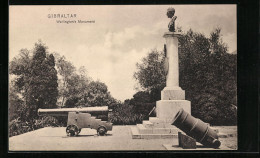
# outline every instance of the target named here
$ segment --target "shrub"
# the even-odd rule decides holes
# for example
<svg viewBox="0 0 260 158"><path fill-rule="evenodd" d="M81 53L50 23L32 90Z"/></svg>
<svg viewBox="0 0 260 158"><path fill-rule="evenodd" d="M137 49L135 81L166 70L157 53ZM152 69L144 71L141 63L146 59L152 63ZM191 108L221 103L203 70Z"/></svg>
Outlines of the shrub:
<svg viewBox="0 0 260 158"><path fill-rule="evenodd" d="M24 133L25 133L32 130L28 122L23 122L18 119L15 119L9 122L9 137L17 135Z"/></svg>
<svg viewBox="0 0 260 158"><path fill-rule="evenodd" d="M233 125L237 123L237 112L235 107L231 105L228 104L232 104L231 103L225 100L215 93L216 94L208 93L202 93L198 95L192 100L192 102L194 106L192 106L192 115L199 118L204 121L213 125Z"/></svg>
<svg viewBox="0 0 260 158"><path fill-rule="evenodd" d="M20 118L17 118L9 122L9 137L25 133L31 131L41 128L51 126L57 127L62 126L64 126L64 119L58 119L54 117L50 116L44 116L37 119L32 119L30 122L26 121L21 121Z"/></svg>
<svg viewBox="0 0 260 158"><path fill-rule="evenodd" d="M135 94L134 94L132 99L128 101L128 104L133 105L133 106L135 113L140 114L142 114L145 118L143 119L147 119L148 116L151 111L156 105L155 101L151 100L153 99L152 97L152 93L147 92L143 91L140 91ZM150 116L152 116L151 114Z"/></svg>
<svg viewBox="0 0 260 158"><path fill-rule="evenodd" d="M144 115L143 114L139 114L135 113L135 111L133 105L125 104L118 104L114 109L111 114L108 115L110 121L115 125L134 125L138 123L141 123L144 117Z"/></svg>

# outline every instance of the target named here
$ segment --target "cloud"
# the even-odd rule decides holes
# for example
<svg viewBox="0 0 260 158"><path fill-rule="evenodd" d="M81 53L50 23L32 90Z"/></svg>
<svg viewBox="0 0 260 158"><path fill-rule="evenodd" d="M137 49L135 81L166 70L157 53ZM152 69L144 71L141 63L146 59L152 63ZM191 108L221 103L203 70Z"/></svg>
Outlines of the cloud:
<svg viewBox="0 0 260 158"><path fill-rule="evenodd" d="M165 30L161 27L160 27L163 23L159 22L152 27L146 27L138 25L127 27L121 30L113 32L109 32L105 35L105 39L104 46L107 48L115 50L120 50L122 54L123 53L125 54L134 49L138 50L139 51L145 48L151 48L151 49L159 47L163 48L163 44L162 43L164 39L162 38L157 38L162 36Z"/></svg>
<svg viewBox="0 0 260 158"><path fill-rule="evenodd" d="M141 31L138 28L138 26L134 26L136 27L126 28L122 31L116 33L112 32L107 33L105 37L105 46L110 47L123 47L126 43L127 42L131 40L135 39L137 33Z"/></svg>
<svg viewBox="0 0 260 158"><path fill-rule="evenodd" d="M102 43L96 44L91 46L87 46L83 44L76 47L75 52L77 52L77 55L73 55L69 60L74 61L78 61L73 63L75 66L79 67L83 65L87 68L89 74L93 79L97 79L103 82L107 85L109 90L114 97L118 99L123 101L127 98L131 98L135 92L134 88L135 80L133 79L133 75L136 70L136 63L146 56L149 51L149 48L144 48L137 50L133 47L130 49L124 50L123 48L129 40L134 39L138 36L137 26L133 28L127 28L123 31L116 33L112 33L110 32L105 35L106 40ZM125 35L129 35L126 39ZM118 44L117 40L121 41ZM117 49L114 48L117 47Z"/></svg>

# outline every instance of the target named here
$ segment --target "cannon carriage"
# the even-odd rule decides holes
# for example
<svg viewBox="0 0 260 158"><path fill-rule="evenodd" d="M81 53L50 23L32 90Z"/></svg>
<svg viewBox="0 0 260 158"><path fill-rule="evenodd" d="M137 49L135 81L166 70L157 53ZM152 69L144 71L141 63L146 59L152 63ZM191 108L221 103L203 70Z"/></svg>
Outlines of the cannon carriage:
<svg viewBox="0 0 260 158"><path fill-rule="evenodd" d="M38 111L38 115L41 116L47 115L50 116L67 116L68 120L67 121L66 134L69 136L76 136L80 133L82 128L88 128L95 129L97 130L97 134L102 136L106 134L107 132L112 130L112 123L108 122L108 113L109 111L107 106L104 106L100 107L91 107L75 108L71 108L51 109L39 109Z"/></svg>

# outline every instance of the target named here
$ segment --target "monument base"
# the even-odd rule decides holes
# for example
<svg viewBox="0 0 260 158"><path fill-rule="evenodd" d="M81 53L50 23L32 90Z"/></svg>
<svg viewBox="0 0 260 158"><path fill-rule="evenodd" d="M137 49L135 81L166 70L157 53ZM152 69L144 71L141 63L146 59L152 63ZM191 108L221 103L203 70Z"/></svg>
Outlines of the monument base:
<svg viewBox="0 0 260 158"><path fill-rule="evenodd" d="M135 139L162 139L177 138L178 134L181 130L174 126L170 124L172 124L173 119L179 110L181 108L182 108L189 113L191 112L191 105L190 101L184 100L161 100L156 102L156 113L157 117L150 117L149 120L145 121L144 120L142 124L137 124L137 126L132 128L131 127L132 134L132 138Z"/></svg>
<svg viewBox="0 0 260 158"><path fill-rule="evenodd" d="M191 113L191 102L186 100L185 99L185 91L180 88L181 87L175 86L177 87L165 87L161 92L161 98L162 100L156 102L156 117L150 117L149 120L145 121L144 120L142 124L137 124L137 126L132 128L131 127L132 134L132 138L135 139L158 139L177 138L178 134L181 130L174 126L170 124L172 124L173 119L179 110L182 108L189 113Z"/></svg>
<svg viewBox="0 0 260 158"><path fill-rule="evenodd" d="M182 108L190 114L191 112L191 102L186 100L161 100L156 102L156 115L160 120L164 120L166 122L171 124L173 120L173 119L179 110Z"/></svg>
<svg viewBox="0 0 260 158"><path fill-rule="evenodd" d="M142 124L138 124L134 127L131 127L132 137L134 139L168 139L177 138L178 136L178 132L180 132L180 130L176 127L167 123L164 122L164 120L160 120L159 118L155 117L150 117L149 120L144 120Z"/></svg>

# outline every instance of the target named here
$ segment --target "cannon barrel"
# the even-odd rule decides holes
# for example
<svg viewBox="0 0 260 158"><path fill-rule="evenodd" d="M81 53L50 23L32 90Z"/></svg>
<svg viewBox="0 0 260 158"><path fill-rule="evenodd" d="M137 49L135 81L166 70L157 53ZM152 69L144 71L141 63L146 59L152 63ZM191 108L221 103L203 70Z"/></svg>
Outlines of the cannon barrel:
<svg viewBox="0 0 260 158"><path fill-rule="evenodd" d="M101 115L108 115L108 106L103 106L99 107L90 107L74 108L69 108L53 109L38 109L38 115L41 116L45 115L54 116L68 116L69 111L70 112L74 112L89 113L92 115L96 116Z"/></svg>
<svg viewBox="0 0 260 158"><path fill-rule="evenodd" d="M221 144L219 140L218 141L218 136L216 132L211 129L208 125L199 119L196 118L192 116L188 113L182 109L180 109L178 113L175 116L173 120L172 125L174 125L180 129L188 135L205 146L208 147L218 148L220 145Z"/></svg>

